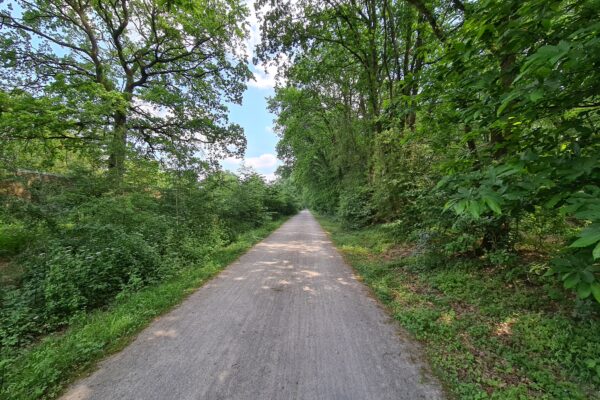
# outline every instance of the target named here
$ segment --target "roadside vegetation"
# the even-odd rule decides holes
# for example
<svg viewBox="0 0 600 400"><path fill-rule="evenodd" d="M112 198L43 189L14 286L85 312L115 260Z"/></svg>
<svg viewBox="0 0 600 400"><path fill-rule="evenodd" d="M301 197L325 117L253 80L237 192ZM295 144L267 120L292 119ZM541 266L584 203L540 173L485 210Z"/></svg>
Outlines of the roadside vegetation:
<svg viewBox="0 0 600 400"><path fill-rule="evenodd" d="M277 64L282 78L270 102L280 140L277 151L284 163L274 184L246 169L235 175L219 170L218 159L243 156L246 143L241 127L227 120L227 103L239 103L251 73L244 52L249 8L240 0L183 1L123 0L99 1L18 0L0 3L0 380L4 397L31 398L56 395L66 380L125 343L133 333L219 269L223 253L248 246L254 231L263 233L296 209L296 192L306 206L320 213L351 261L404 327L427 343L434 368L456 398L598 398L600 380L599 327L600 307L600 6L599 0L301 0L255 1L263 36L256 50L256 62Z"/></svg>
<svg viewBox="0 0 600 400"><path fill-rule="evenodd" d="M247 144L241 127L227 121L227 103L239 103L250 74L243 47L247 6L238 1L18 1L0 3L0 399L54 398L69 380L93 366L94 362L126 345L134 335L155 317L169 309L298 209L292 188L286 180L271 181L244 167L237 174L221 171L218 159L243 156Z"/></svg>
<svg viewBox="0 0 600 400"><path fill-rule="evenodd" d="M542 398L565 399L600 399L600 381L597 361L600 357L600 321L593 304L577 300L562 288L559 282L539 274L539 260L517 260L510 262L480 258L448 257L420 247L418 242L397 234L395 225L381 225L359 230L344 228L341 222L322 215L319 220L360 278L387 307L393 318L414 337L423 343L422 349L434 371L453 398L470 399L519 399Z"/></svg>
<svg viewBox="0 0 600 400"><path fill-rule="evenodd" d="M600 135L600 5L597 0L529 1L394 0L336 1L278 1L274 8L259 0L263 35L258 54L263 62L279 62L284 80L269 103L277 117L278 153L284 164L280 171L301 191L304 204L322 215L338 243L361 274L389 306L402 325L425 342L436 370L456 398L598 398L600 391Z"/></svg>
<svg viewBox="0 0 600 400"><path fill-rule="evenodd" d="M212 248L209 256L194 260L178 257L174 260L164 260L172 268L169 275L162 277L160 281L135 290L120 291L107 307L86 312L84 308L70 318L63 331L47 336L30 346L11 352L7 351L2 354L0 394L5 398L14 399L54 398L62 392L66 385L95 366L95 362L123 348L135 338L136 334L150 323L156 317L172 308L201 285L220 271L253 245L265 237L282 223L286 219L280 219L265 223L259 228L251 229L239 235L233 243Z"/></svg>
<svg viewBox="0 0 600 400"><path fill-rule="evenodd" d="M261 177L252 172L238 176L228 173L216 172L200 180L194 173L174 186L121 186L117 193L108 188L104 178L91 175L64 177L58 182L38 182L27 187L28 197L5 195L2 231L4 265L0 314L0 341L4 352L24 347L46 334L63 329L86 312L109 306L116 298L177 275L191 265L201 266L212 261L217 250L238 241L241 235L296 212L293 198L286 195L282 184L266 184Z"/></svg>

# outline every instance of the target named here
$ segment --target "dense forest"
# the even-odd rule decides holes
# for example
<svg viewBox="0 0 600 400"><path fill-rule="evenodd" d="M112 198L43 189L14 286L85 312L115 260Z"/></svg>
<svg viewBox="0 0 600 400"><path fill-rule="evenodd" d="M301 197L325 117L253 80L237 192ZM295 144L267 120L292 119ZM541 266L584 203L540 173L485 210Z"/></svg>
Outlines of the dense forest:
<svg viewBox="0 0 600 400"><path fill-rule="evenodd" d="M278 66L279 82L269 103L278 136L279 178L271 183L249 168L234 174L220 169L219 159L243 156L246 144L243 129L228 120L227 104L239 104L251 74L243 43L248 35L249 5L239 0L13 0L0 5L0 398L57 397L65 382L119 348L155 316L162 313L303 205L316 213L353 266L408 331L427 344L429 360L451 396L458 398L599 398L600 385L600 0L257 0L255 6L262 34L253 62Z"/></svg>
<svg viewBox="0 0 600 400"><path fill-rule="evenodd" d="M270 102L280 140L277 151L285 164L279 171L295 183L308 207L328 217L322 220L379 297L390 305L403 325L427 343L433 363L459 398L597 398L600 385L599 306L600 292L600 2L593 0L464 1L460 0L308 0L268 2L259 1L263 38L258 50L259 61L279 63L283 82Z"/></svg>

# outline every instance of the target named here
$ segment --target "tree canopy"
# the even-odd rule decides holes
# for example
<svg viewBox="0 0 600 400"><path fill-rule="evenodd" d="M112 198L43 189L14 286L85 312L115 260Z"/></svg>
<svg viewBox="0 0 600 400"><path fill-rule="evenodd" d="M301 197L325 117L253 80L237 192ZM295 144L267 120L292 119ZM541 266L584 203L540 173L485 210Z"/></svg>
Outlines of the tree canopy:
<svg viewBox="0 0 600 400"><path fill-rule="evenodd" d="M199 151L217 154L244 154L245 140L241 127L228 122L224 101L239 102L250 75L242 45L246 32L247 9L242 1L216 1L71 0L67 1L17 1L4 4L0 10L2 37L0 43L3 128L0 132L3 142L62 140L76 146L91 149L106 160L107 167L117 178L123 174L127 150L163 157L168 155L189 159Z"/></svg>
<svg viewBox="0 0 600 400"><path fill-rule="evenodd" d="M278 149L288 172L304 190L306 201L320 211L335 213L357 226L378 222L402 221L408 231L445 232L451 240L469 231L470 241L466 249L486 252L517 248L525 221L560 218L575 231L559 248L549 273L555 273L582 298L595 296L600 302L600 195L599 84L599 3L594 0L570 0L551 2L539 0L515 1L342 0L322 1L278 1L274 7L264 7L261 20L264 32L258 55L262 61L281 60L281 53L287 54L282 69L287 82L279 87L271 101L281 139Z"/></svg>

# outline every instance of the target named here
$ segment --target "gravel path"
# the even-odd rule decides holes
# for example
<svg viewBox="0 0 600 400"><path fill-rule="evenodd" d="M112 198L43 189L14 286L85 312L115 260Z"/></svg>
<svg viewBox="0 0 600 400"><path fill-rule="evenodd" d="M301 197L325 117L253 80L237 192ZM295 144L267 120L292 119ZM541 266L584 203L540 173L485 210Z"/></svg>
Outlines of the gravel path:
<svg viewBox="0 0 600 400"><path fill-rule="evenodd" d="M303 211L193 294L176 309L153 322L129 347L101 363L97 371L71 387L63 399L138 399L142 400L227 399L265 400L326 399L439 399L443 397L439 385L424 371L417 345L400 334L387 315L370 296L367 289L357 281L318 223L308 211Z"/></svg>

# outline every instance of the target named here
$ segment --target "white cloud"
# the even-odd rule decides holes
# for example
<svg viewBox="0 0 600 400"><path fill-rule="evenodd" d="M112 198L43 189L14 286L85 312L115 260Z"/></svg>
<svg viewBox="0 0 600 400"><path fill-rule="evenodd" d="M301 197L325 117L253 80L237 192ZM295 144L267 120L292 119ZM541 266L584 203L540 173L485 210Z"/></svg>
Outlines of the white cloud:
<svg viewBox="0 0 600 400"><path fill-rule="evenodd" d="M264 176L266 181L271 182L275 181L277 177L276 177L275 173L270 173L262 175Z"/></svg>
<svg viewBox="0 0 600 400"><path fill-rule="evenodd" d="M249 166L258 170L262 169L275 167L277 163L277 159L275 155L268 153L261 155L257 157L250 157L245 160L245 165Z"/></svg>
<svg viewBox="0 0 600 400"><path fill-rule="evenodd" d="M275 180L275 171L281 163L273 153L267 153L254 157L248 157L244 159L232 157L227 157L220 162L224 169L235 172L243 166L249 167L264 176L266 180L271 181Z"/></svg>
<svg viewBox="0 0 600 400"><path fill-rule="evenodd" d="M236 168L243 163L243 159L234 157L228 157L222 160L221 159L221 164L226 168Z"/></svg>
<svg viewBox="0 0 600 400"><path fill-rule="evenodd" d="M248 86L257 88L262 89L271 89L275 87L276 82L276 74L277 72L274 66L265 67L261 65L252 66L254 70L253 72L254 80L250 80L248 83Z"/></svg>
<svg viewBox="0 0 600 400"><path fill-rule="evenodd" d="M248 157L244 159L233 157L228 157L222 160L222 165L227 168L235 168L240 166L243 164L256 170L269 169L277 166L278 162L277 158L274 154L266 153L256 157Z"/></svg>

